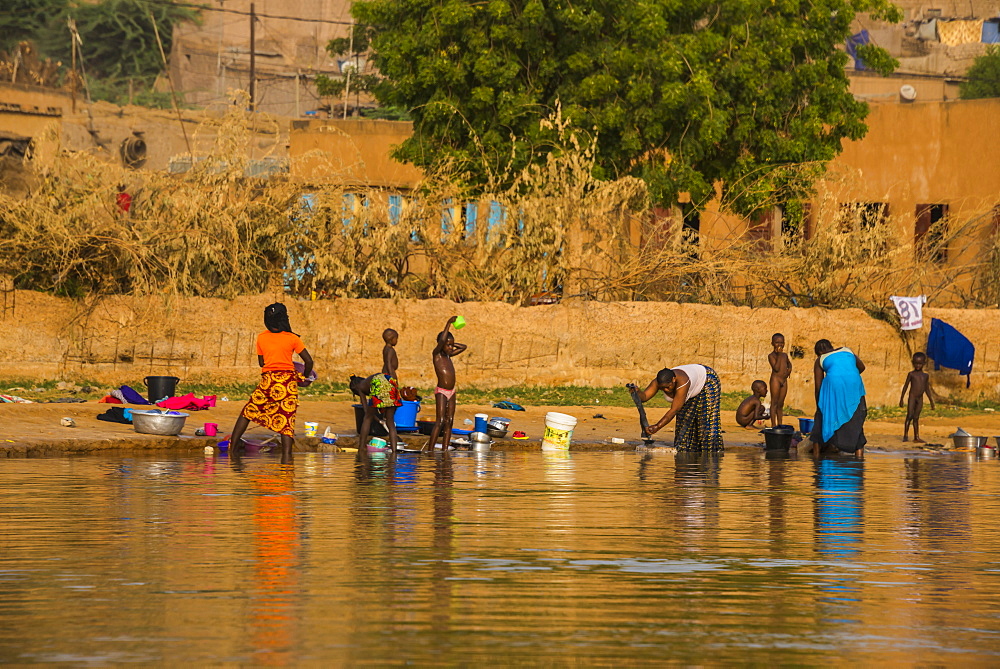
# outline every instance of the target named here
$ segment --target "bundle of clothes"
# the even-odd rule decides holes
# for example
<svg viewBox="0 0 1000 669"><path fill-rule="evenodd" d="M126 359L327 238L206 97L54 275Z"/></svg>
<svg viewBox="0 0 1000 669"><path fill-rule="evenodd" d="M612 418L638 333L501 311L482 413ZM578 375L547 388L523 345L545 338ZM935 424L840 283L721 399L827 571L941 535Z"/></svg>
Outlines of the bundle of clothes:
<svg viewBox="0 0 1000 669"><path fill-rule="evenodd" d="M166 398L155 403L157 407L173 410L205 410L216 406L217 396L213 395L207 395L199 399L192 393L181 396ZM154 404L126 384L119 388L111 391L108 395L101 399L98 403L115 404L130 404L147 405Z"/></svg>

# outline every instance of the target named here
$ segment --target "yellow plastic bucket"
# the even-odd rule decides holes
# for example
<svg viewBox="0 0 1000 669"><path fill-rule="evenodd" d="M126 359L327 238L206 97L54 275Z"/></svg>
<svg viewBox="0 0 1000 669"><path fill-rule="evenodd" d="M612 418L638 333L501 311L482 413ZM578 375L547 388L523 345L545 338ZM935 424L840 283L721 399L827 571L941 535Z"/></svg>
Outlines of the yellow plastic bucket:
<svg viewBox="0 0 1000 669"><path fill-rule="evenodd" d="M578 420L572 416L556 412L548 412L545 418L545 429L542 441L542 450L568 450L572 440L573 432Z"/></svg>

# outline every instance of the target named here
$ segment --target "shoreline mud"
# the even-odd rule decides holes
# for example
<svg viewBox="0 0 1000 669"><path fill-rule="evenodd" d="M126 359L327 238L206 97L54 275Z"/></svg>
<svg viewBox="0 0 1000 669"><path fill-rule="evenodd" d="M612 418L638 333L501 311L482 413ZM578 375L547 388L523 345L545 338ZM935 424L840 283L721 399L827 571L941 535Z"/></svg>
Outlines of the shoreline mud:
<svg viewBox="0 0 1000 669"><path fill-rule="evenodd" d="M191 412L181 435L176 437L136 434L131 425L97 421L96 416L112 406L91 401L72 404L0 404L0 457L36 457L48 455L111 452L133 453L162 450L201 451L225 438L243 406L243 402L221 402L213 409ZM570 451L633 451L644 446L639 438L636 412L632 408L591 406L529 407L523 412L505 411L485 405L460 405L455 424L457 428L469 428L464 422L480 412L512 419L511 429L527 432L528 440L496 439L492 451L540 451L545 412L553 410L576 416L579 420ZM870 451L936 452L951 444L948 436L959 426L992 440L1000 433L1000 415L985 413L952 418L928 418L921 421L922 435L929 444L922 445L901 441L902 421L882 420L865 423ZM340 448L357 448L357 439L353 407L350 401L320 401L305 401L299 407L296 452L332 452ZM732 451L762 451L763 439L756 429L748 430L736 426L732 416L723 414L726 449ZM305 421L318 422L320 434L328 426L338 436L337 447L321 443L319 438L303 437L302 426ZM193 432L207 422L218 423L219 437L195 437ZM403 434L399 437L412 448L420 448L428 437L417 434ZM668 425L655 447L672 446L673 426ZM261 439L269 434L254 425L246 436ZM59 422L62 417L72 418L77 427L62 427ZM625 443L611 443L613 438L625 439ZM432 418L426 411L419 417Z"/></svg>

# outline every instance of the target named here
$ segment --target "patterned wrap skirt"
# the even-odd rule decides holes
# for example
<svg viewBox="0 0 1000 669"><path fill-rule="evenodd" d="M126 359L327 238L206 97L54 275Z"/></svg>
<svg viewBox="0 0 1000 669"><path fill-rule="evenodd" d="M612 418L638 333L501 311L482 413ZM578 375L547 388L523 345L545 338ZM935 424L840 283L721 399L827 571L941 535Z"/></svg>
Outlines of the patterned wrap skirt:
<svg viewBox="0 0 1000 669"><path fill-rule="evenodd" d="M295 419L298 403L298 387L299 373L292 371L271 371L262 373L261 381L251 395L240 415L270 430L283 435L294 437L295 431Z"/></svg>
<svg viewBox="0 0 1000 669"><path fill-rule="evenodd" d="M678 451L722 451L724 447L721 426L720 406L721 398L721 383L716 371L706 366L707 377L703 389L695 396L686 401L675 416L675 435L674 444Z"/></svg>
<svg viewBox="0 0 1000 669"><path fill-rule="evenodd" d="M370 386L371 393L369 401L371 407L378 408L400 407L402 403L397 379L389 375L377 374L371 377Z"/></svg>

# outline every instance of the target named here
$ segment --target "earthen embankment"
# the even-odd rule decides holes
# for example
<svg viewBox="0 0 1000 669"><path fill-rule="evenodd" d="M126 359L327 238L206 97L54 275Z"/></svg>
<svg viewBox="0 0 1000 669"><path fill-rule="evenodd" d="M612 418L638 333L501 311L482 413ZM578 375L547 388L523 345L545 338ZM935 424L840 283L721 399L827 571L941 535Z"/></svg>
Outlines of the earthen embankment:
<svg viewBox="0 0 1000 669"><path fill-rule="evenodd" d="M725 391L747 389L754 378L766 379L770 336L782 331L794 358L788 403L810 412L813 407L812 346L819 337L853 348L869 366L864 376L871 406L897 403L911 353L924 347L931 317L942 318L966 334L978 346L971 387L952 370L932 371L932 385L939 394L966 397L1000 397L1000 310L926 309L926 328L904 336L891 324L871 318L861 310L779 309L648 302L605 303L576 301L550 306L520 307L502 303L454 303L444 300L337 300L299 301L287 299L293 328L301 334L325 378L345 379L349 373L370 374L380 369L381 331L388 326L398 330L401 381L427 389L434 382L430 358L436 334L451 314L462 313L470 324L458 334L469 350L456 360L459 386L555 385L564 384L607 386L634 380L647 381L661 367L697 362L713 366L722 376ZM252 381L258 374L254 349L255 336L262 328L262 309L276 297L264 295L227 300L201 298L113 297L86 303L28 291L7 294L0 320L5 335L0 339L0 377L34 379L84 379L115 385L151 375L171 374L188 381Z"/></svg>

